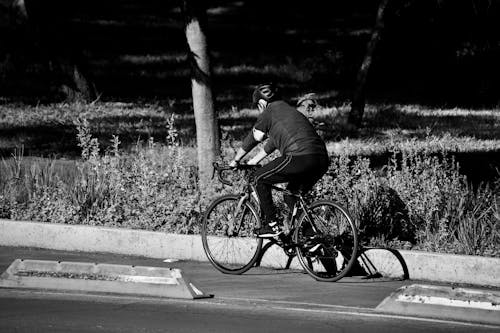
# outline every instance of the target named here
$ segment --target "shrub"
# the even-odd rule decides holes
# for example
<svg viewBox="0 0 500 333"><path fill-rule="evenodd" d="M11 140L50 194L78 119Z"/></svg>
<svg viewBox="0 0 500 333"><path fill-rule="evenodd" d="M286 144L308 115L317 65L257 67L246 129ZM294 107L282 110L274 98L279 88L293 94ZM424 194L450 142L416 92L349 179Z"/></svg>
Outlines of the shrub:
<svg viewBox="0 0 500 333"><path fill-rule="evenodd" d="M101 154L97 140L91 136L87 120L82 120L77 123L79 145L82 149L82 160L77 164L73 179L62 180L53 173L53 167L41 170L38 164L32 164L29 169L21 167L20 163L11 163L11 180L16 180L10 185L4 182L1 200L3 214L12 218L64 223L114 226L185 233L197 231L197 222L201 209L193 162L188 162L183 155L183 151L176 143L176 134L171 118L172 129L167 138L168 145L157 145L151 137L146 145L138 143L131 154L122 154L119 149L119 139L114 136L111 150ZM5 200L5 193L12 193L9 200ZM16 172L24 177L14 176ZM6 206L5 201L11 203Z"/></svg>
<svg viewBox="0 0 500 333"><path fill-rule="evenodd" d="M145 143L138 142L129 154L121 151L119 138L115 136L109 149L102 152L96 139L92 137L87 120L77 121L79 145L82 151L80 160L63 173L56 168L57 160L23 161L23 151L17 152L12 160L2 162L0 177L0 217L72 224L102 225L112 227L122 227L178 233L198 233L200 216L210 200L218 195L235 191L215 181L209 191L202 197L197 186L196 162L186 154L186 149L178 145L175 117L168 119L168 133L165 144L158 144L152 137ZM500 230L499 196L500 190L500 179L494 184L473 189L468 184L455 161L444 154L432 154L428 151L402 150L394 149L393 159L381 170L373 170L367 158L352 158L344 154L333 157L329 171L312 191L310 199L331 198L340 202L349 210L357 222L363 244L404 247L412 246L418 249L456 253L499 256ZM231 142L223 142L224 155L233 155ZM230 175L230 180L240 187L244 180L238 175ZM280 197L277 204L286 211Z"/></svg>
<svg viewBox="0 0 500 333"><path fill-rule="evenodd" d="M332 198L345 206L357 222L362 241L366 243L375 243L379 244L395 238L402 240L413 240L415 231L408 218L407 208L396 192L392 189L370 168L368 159L364 158L352 160L344 154L332 159L329 172L317 185L313 196L318 197Z"/></svg>
<svg viewBox="0 0 500 333"><path fill-rule="evenodd" d="M492 186L482 185L475 191L471 189L461 193L451 200L446 210L452 241L456 248L456 252L473 255L478 254L500 255L500 249L497 244L500 244L500 220L499 199L500 189L498 182Z"/></svg>

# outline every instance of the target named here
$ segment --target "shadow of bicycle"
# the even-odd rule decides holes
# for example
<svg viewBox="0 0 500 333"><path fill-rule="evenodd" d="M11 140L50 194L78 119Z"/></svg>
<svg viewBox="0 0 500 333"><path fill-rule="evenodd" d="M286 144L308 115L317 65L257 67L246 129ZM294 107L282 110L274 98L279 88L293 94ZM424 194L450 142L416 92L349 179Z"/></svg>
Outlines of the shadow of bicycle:
<svg viewBox="0 0 500 333"><path fill-rule="evenodd" d="M382 278L388 278L401 280L405 280L409 279L409 271L406 263L403 257L399 251L391 248L373 247L361 247L358 253L358 259L356 264L351 270L350 275L359 275L364 276L365 279Z"/></svg>
<svg viewBox="0 0 500 333"><path fill-rule="evenodd" d="M395 280L405 280L409 279L409 270L403 257L397 249L387 248L363 247L358 250L357 259L355 264L347 275L347 277L357 277L366 280L373 280L380 281L384 279ZM283 250L273 242L267 242L263 247L255 266L272 267L276 269L283 270L289 269L296 270L301 268L296 256L292 254L288 255Z"/></svg>

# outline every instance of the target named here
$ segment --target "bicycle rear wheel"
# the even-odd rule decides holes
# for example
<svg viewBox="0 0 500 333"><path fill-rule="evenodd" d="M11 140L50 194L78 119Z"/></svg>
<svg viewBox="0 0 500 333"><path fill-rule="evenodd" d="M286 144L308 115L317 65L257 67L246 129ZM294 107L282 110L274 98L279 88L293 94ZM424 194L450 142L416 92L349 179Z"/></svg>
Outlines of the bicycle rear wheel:
<svg viewBox="0 0 500 333"><path fill-rule="evenodd" d="M309 208L309 215L312 220L304 213L299 217L298 226L294 233L294 240L297 245L296 250L297 255L301 264L308 274L317 280L331 282L337 281L346 275L352 267L357 257L358 241L356 225L347 210L334 202L329 200L315 201Z"/></svg>
<svg viewBox="0 0 500 333"><path fill-rule="evenodd" d="M226 195L216 199L208 208L203 217L201 233L204 250L209 260L215 268L224 273L229 274L242 274L251 268L257 260L261 249L263 240L254 236L254 228L260 227L260 220L254 207L246 200L238 207L242 196L234 195Z"/></svg>

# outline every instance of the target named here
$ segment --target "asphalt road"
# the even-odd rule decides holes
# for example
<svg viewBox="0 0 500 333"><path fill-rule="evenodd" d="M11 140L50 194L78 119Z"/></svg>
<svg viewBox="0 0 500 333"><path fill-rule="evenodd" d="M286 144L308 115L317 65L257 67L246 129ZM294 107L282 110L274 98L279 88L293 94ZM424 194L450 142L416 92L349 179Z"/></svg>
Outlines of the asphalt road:
<svg viewBox="0 0 500 333"><path fill-rule="evenodd" d="M258 332L275 332L279 331L296 332L452 332L499 332L498 328L440 320L434 320L378 314L374 309L384 298L401 286L416 281L366 280L359 277L346 278L336 283L319 283L299 271L277 270L256 268L241 276L223 275L204 262L183 262L165 263L161 260L105 254L93 254L32 249L0 247L0 271L4 271L15 258L112 263L133 265L178 267L207 293L215 294L213 299L185 300L101 295L69 294L39 291L0 289L0 332Z"/></svg>

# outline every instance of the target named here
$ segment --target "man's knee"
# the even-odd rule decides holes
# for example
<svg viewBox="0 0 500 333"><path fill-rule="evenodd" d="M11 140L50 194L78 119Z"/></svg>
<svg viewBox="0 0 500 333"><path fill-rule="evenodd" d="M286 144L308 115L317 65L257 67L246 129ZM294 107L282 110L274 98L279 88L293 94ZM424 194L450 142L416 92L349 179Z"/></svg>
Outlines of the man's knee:
<svg viewBox="0 0 500 333"><path fill-rule="evenodd" d="M266 182L261 180L257 180L254 184L255 184L257 191L268 191L266 190L270 189L271 184L270 184Z"/></svg>

